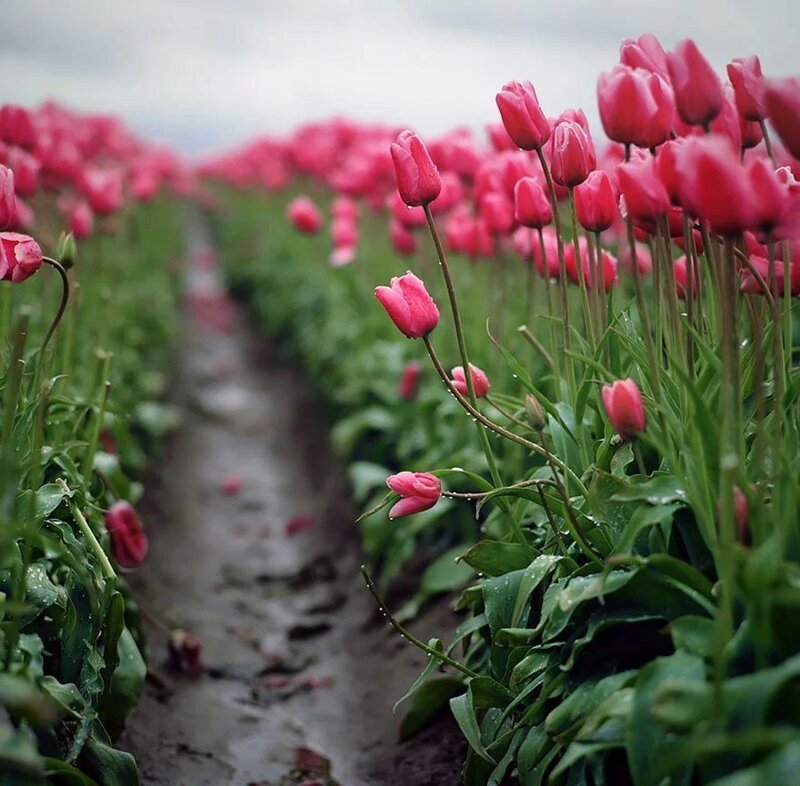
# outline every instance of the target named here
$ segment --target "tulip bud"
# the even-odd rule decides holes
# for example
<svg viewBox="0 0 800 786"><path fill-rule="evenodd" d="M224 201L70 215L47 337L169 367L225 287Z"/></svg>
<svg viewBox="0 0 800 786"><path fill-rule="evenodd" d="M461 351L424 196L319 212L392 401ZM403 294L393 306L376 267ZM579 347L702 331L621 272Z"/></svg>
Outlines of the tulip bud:
<svg viewBox="0 0 800 786"><path fill-rule="evenodd" d="M677 295L682 300L693 298L697 295L701 284L701 280L697 263L693 267L693 281L689 280L687 256L680 256L673 262Z"/></svg>
<svg viewBox="0 0 800 786"><path fill-rule="evenodd" d="M9 280L17 283L23 281L32 275L41 267L43 260L41 249L34 239L27 235L11 232L0 232L0 280Z"/></svg>
<svg viewBox="0 0 800 786"><path fill-rule="evenodd" d="M734 59L727 67L727 73L734 91L736 105L738 112L744 120L755 121L763 120L766 116L765 97L765 85L759 58L755 56Z"/></svg>
<svg viewBox="0 0 800 786"><path fill-rule="evenodd" d="M5 166L0 165L0 230L6 229L17 225L17 199L15 194L14 177L12 170Z"/></svg>
<svg viewBox="0 0 800 786"><path fill-rule="evenodd" d="M136 568L141 565L148 552L149 544L141 523L133 507L127 501L121 501L114 504L105 514L105 523L111 543L111 550L115 560L122 568Z"/></svg>
<svg viewBox="0 0 800 786"><path fill-rule="evenodd" d="M795 158L800 158L800 77L768 80L766 88L766 110L771 124L790 154Z"/></svg>
<svg viewBox="0 0 800 786"><path fill-rule="evenodd" d="M610 422L619 435L624 439L633 439L646 428L646 414L639 388L632 379L616 380L612 385L603 386L601 393L602 401Z"/></svg>
<svg viewBox="0 0 800 786"><path fill-rule="evenodd" d="M488 377L484 371L470 363L470 369L473 388L476 398L480 398L486 395L490 388L490 383ZM456 366L451 371L451 385L463 396L468 396L468 391L466 377L463 366Z"/></svg>
<svg viewBox="0 0 800 786"><path fill-rule="evenodd" d="M513 81L506 84L496 96L496 101L503 124L508 134L517 146L524 150L538 150L550 137L550 125L540 106L534 87L529 81L523 82Z"/></svg>
<svg viewBox="0 0 800 786"><path fill-rule="evenodd" d="M677 44L674 50L666 55L678 113L685 122L690 125L707 126L719 113L722 108L723 100L722 83L713 68L699 50L693 40L685 39Z"/></svg>
<svg viewBox="0 0 800 786"><path fill-rule="evenodd" d="M299 196L290 202L287 208L286 213L287 217L298 231L304 234L311 235L315 234L322 227L322 216L312 199L306 196Z"/></svg>
<svg viewBox="0 0 800 786"><path fill-rule="evenodd" d="M543 430L546 424L546 416L542 407L538 399L531 394L526 394L524 401L524 406L528 422L534 430L539 431Z"/></svg>
<svg viewBox="0 0 800 786"><path fill-rule="evenodd" d="M36 145L37 137L32 115L29 110L23 107L14 105L5 105L0 108L0 139L10 144L29 149Z"/></svg>
<svg viewBox="0 0 800 786"><path fill-rule="evenodd" d="M602 170L596 170L591 172L585 181L576 187L574 192L576 215L578 221L584 229L594 232L604 231L612 226L619 214L616 191L610 176Z"/></svg>
<svg viewBox="0 0 800 786"><path fill-rule="evenodd" d="M37 190L40 166L37 158L19 147L10 147L8 153L8 164L14 173L14 185L17 196L25 198L33 196Z"/></svg>
<svg viewBox="0 0 800 786"><path fill-rule="evenodd" d="M421 138L407 130L400 133L395 142L391 144L390 149L394 164L398 191L404 202L410 206L422 206L430 203L440 195L442 183L440 175Z"/></svg>
<svg viewBox="0 0 800 786"><path fill-rule="evenodd" d="M665 79L669 78L667 55L656 37L652 34L644 34L638 39L623 39L620 48L620 62L630 67L643 69L659 75Z"/></svg>
<svg viewBox="0 0 800 786"><path fill-rule="evenodd" d="M393 248L400 254L406 256L414 254L417 248L417 243L415 237L406 227L396 220L392 219L390 223L390 236Z"/></svg>
<svg viewBox="0 0 800 786"><path fill-rule="evenodd" d="M402 498L390 509L389 518L393 519L427 510L433 507L441 497L442 490L440 479L429 473L416 473L408 471L403 471L397 474L389 476L386 481L388 487Z"/></svg>
<svg viewBox="0 0 800 786"><path fill-rule="evenodd" d="M591 138L579 122L569 121L562 121L555 125L550 144L550 162L552 178L559 184L566 187L573 187L585 181L591 171L595 168L596 162L595 154Z"/></svg>
<svg viewBox="0 0 800 786"><path fill-rule="evenodd" d="M541 228L551 223L553 216L551 204L542 184L537 177L523 177L515 184L514 193L515 219L523 226L533 228Z"/></svg>
<svg viewBox="0 0 800 786"><path fill-rule="evenodd" d="M421 364L417 361L411 361L403 369L398 387L398 393L400 397L407 401L413 401L417 395L421 373Z"/></svg>
<svg viewBox="0 0 800 786"><path fill-rule="evenodd" d="M380 286L375 289L375 294L394 323L408 338L419 338L427 336L437 326L439 319L438 308L421 280L409 271L404 276L391 278L390 287Z"/></svg>
<svg viewBox="0 0 800 786"><path fill-rule="evenodd" d="M57 249L57 257L62 266L68 270L74 267L77 257L77 246L74 237L72 233L62 232L59 237Z"/></svg>
<svg viewBox="0 0 800 786"><path fill-rule="evenodd" d="M486 194L481 198L479 206L481 216L484 220L490 232L495 235L502 235L509 234L515 226L514 204L503 192L495 191Z"/></svg>

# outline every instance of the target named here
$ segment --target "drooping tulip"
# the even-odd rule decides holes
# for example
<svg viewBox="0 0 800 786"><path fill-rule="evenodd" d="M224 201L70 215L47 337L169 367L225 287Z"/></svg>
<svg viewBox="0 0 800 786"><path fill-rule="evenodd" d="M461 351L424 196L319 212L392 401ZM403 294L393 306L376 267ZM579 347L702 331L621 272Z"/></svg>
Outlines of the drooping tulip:
<svg viewBox="0 0 800 786"><path fill-rule="evenodd" d="M427 510L433 507L441 497L442 489L440 479L429 473L414 473L407 470L387 477L386 484L390 489L400 495L401 499L389 510L389 518L393 519Z"/></svg>
<svg viewBox="0 0 800 786"><path fill-rule="evenodd" d="M127 501L120 501L111 506L105 514L105 524L110 540L113 557L121 567L130 569L139 567L142 563L147 554L149 546L148 540L137 514L133 507Z"/></svg>
<svg viewBox="0 0 800 786"><path fill-rule="evenodd" d="M550 123L541 108L533 85L529 82L511 81L505 85L496 96L496 101L503 124L509 136L520 149L527 150L537 150L543 146L550 136Z"/></svg>
<svg viewBox="0 0 800 786"><path fill-rule="evenodd" d="M409 338L421 338L430 334L439 322L439 310L421 280L409 270L404 276L391 278L390 287L380 286L375 289L375 294L398 329Z"/></svg>
<svg viewBox="0 0 800 786"><path fill-rule="evenodd" d="M676 108L683 121L690 125L706 126L715 118L722 108L723 93L721 80L692 39L685 39L677 44L673 50L667 54L668 67L676 102Z"/></svg>
<svg viewBox="0 0 800 786"><path fill-rule="evenodd" d="M490 383L488 377L484 371L470 363L470 372L474 391L476 398L480 398L486 395L490 388ZM466 377L463 366L456 366L451 371L451 383L456 390L464 396L468 396L468 389Z"/></svg>
<svg viewBox="0 0 800 786"><path fill-rule="evenodd" d="M646 429L646 414L640 390L634 381L629 378L624 380L617 380L610 385L603 386L601 393L602 401L610 422L617 433L624 439L633 439Z"/></svg>
<svg viewBox="0 0 800 786"><path fill-rule="evenodd" d="M390 149L395 171L398 192L405 203L410 206L422 206L430 203L439 196L442 184L439 172L420 137L407 129L400 133L395 142L391 144Z"/></svg>
<svg viewBox="0 0 800 786"><path fill-rule="evenodd" d="M0 232L0 280L5 280L17 283L23 281L31 276L41 267L43 260L42 252L37 242L30 236L14 232Z"/></svg>

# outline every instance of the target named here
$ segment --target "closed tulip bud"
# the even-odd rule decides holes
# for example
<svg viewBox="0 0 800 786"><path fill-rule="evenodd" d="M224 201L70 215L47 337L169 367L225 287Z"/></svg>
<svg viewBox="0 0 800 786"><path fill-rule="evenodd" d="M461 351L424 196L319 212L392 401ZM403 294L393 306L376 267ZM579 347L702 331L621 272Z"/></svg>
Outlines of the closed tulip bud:
<svg viewBox="0 0 800 786"><path fill-rule="evenodd" d="M789 205L790 199L790 190L780 179L770 162L758 158L753 160L746 166L746 172L753 198L754 212L751 228L766 233L772 231L781 221Z"/></svg>
<svg viewBox="0 0 800 786"><path fill-rule="evenodd" d="M421 374L421 364L417 361L411 361L403 369L398 387L398 393L400 397L407 401L413 401L417 396Z"/></svg>
<svg viewBox="0 0 800 786"><path fill-rule="evenodd" d="M739 486L734 484L732 492L733 517L737 538L742 545L749 545L751 541L749 525L749 504L746 496ZM717 523L721 518L721 511L719 502L716 507ZM758 487L754 484L750 484L750 490L752 494L757 493Z"/></svg>
<svg viewBox="0 0 800 786"><path fill-rule="evenodd" d="M480 398L486 395L490 388L490 383L488 377L484 371L470 363L470 369L473 388L476 398ZM468 390L466 378L463 366L457 366L452 369L451 374L451 382L453 387L464 396L468 396Z"/></svg>
<svg viewBox="0 0 800 786"><path fill-rule="evenodd" d="M359 237L359 233L358 228L355 223L348 219L334 219L331 224L330 231L333 246L337 248L342 247L354 247L358 245Z"/></svg>
<svg viewBox="0 0 800 786"><path fill-rule="evenodd" d="M73 234L71 233L62 232L59 238L57 249L57 257L62 266L68 270L74 267L77 257L77 246Z"/></svg>
<svg viewBox="0 0 800 786"><path fill-rule="evenodd" d="M405 256L412 255L416 252L417 246L416 238L406 227L396 220L392 219L390 223L390 237L394 250L400 254Z"/></svg>
<svg viewBox="0 0 800 786"><path fill-rule="evenodd" d="M677 111L684 122L690 125L706 126L721 112L723 101L723 93L721 80L692 39L685 39L677 44L674 50L667 54L669 73L674 91Z"/></svg>
<svg viewBox="0 0 800 786"><path fill-rule="evenodd" d="M23 281L35 273L41 266L43 261L41 249L34 239L27 235L11 232L0 232L0 280L5 280L17 283Z"/></svg>
<svg viewBox="0 0 800 786"><path fill-rule="evenodd" d="M349 220L355 224L358 219L358 208L354 200L346 196L340 196L333 200L331 207L331 214L334 219Z"/></svg>
<svg viewBox="0 0 800 786"><path fill-rule="evenodd" d="M563 121L555 124L550 145L550 164L552 177L559 184L566 187L574 187L585 181L591 171L595 168L596 159L592 142L589 135L579 123L572 121Z"/></svg>
<svg viewBox="0 0 800 786"><path fill-rule="evenodd" d="M631 378L623 380L617 380L613 384L604 386L601 391L602 401L610 422L617 433L624 439L633 439L646 429L646 414L641 394L637 385Z"/></svg>
<svg viewBox="0 0 800 786"><path fill-rule="evenodd" d="M409 338L421 338L430 334L439 322L439 310L421 280L409 271L404 276L391 278L390 287L380 286L375 289L375 294L398 329Z"/></svg>
<svg viewBox="0 0 800 786"><path fill-rule="evenodd" d="M553 219L552 208L548 197L540 180L534 177L524 177L516 182L514 189L514 214L517 221L523 226L533 228L541 228L551 223Z"/></svg>
<svg viewBox="0 0 800 786"><path fill-rule="evenodd" d="M701 281L697 264L693 267L693 279L690 283L688 272L688 265L686 256L682 256L674 260L674 273L677 295L682 300L695 297L699 290Z"/></svg>
<svg viewBox="0 0 800 786"><path fill-rule="evenodd" d="M441 497L442 489L440 479L429 473L414 473L407 470L387 477L386 484L390 489L400 495L401 499L390 509L389 518L393 519L427 510L433 507Z"/></svg>
<svg viewBox="0 0 800 786"><path fill-rule="evenodd" d="M620 191L627 213L635 223L650 223L667 215L670 207L669 194L657 174L655 159L649 156L645 158L635 158L629 162L618 165L616 172Z"/></svg>
<svg viewBox="0 0 800 786"><path fill-rule="evenodd" d="M496 96L496 101L503 124L509 136L518 147L524 150L537 150L543 146L550 136L550 123L541 108L533 85L529 82L510 81Z"/></svg>
<svg viewBox="0 0 800 786"><path fill-rule="evenodd" d="M542 257L542 251L538 239L532 243L531 250L538 273L543 277L551 279L557 279L560 275L560 267L558 251L558 240L556 231L549 227L542 230L542 237L544 249L544 260Z"/></svg>
<svg viewBox="0 0 800 786"><path fill-rule="evenodd" d="M727 73L734 91L736 107L740 115L745 119L751 121L758 121L766 118L765 93L765 85L759 58L755 56L734 59L727 67Z"/></svg>
<svg viewBox="0 0 800 786"><path fill-rule="evenodd" d="M78 179L78 186L81 193L89 203L94 213L102 216L109 215L119 210L123 204L123 186L122 173L115 169L99 169L91 167L84 170Z"/></svg>
<svg viewBox="0 0 800 786"><path fill-rule="evenodd" d="M113 557L122 568L136 568L141 565L148 552L149 544L141 523L133 507L127 501L121 501L114 504L105 514L105 524L109 535Z"/></svg>
<svg viewBox="0 0 800 786"><path fill-rule="evenodd" d="M312 235L318 232L322 225L322 216L312 199L306 196L299 196L290 202L287 208L286 213L287 217L298 231L303 234Z"/></svg>
<svg viewBox="0 0 800 786"><path fill-rule="evenodd" d="M591 172L585 181L576 187L574 193L576 214L578 221L584 229L594 232L604 231L612 226L619 215L616 190L610 176L602 170L596 170Z"/></svg>
<svg viewBox="0 0 800 786"><path fill-rule="evenodd" d="M793 157L800 159L800 77L790 77L792 78L774 79L768 80L766 86L766 109L769 120L782 142Z"/></svg>
<svg viewBox="0 0 800 786"><path fill-rule="evenodd" d="M514 204L504 193L496 191L487 193L481 198L479 206L481 216L484 220L490 232L495 235L504 235L510 233L515 226Z"/></svg>
<svg viewBox="0 0 800 786"><path fill-rule="evenodd" d="M736 234L752 227L756 216L751 189L744 167L740 164L738 155L727 140L713 137L691 137L677 151L675 164L680 203L689 214L706 220L713 231L723 235Z"/></svg>
<svg viewBox="0 0 800 786"><path fill-rule="evenodd" d="M671 88L659 75L640 69L635 69L619 64L609 73L602 73L598 79L597 92L601 120L607 136L614 141L650 148L661 144L668 139L672 128L675 111L674 95Z"/></svg>
<svg viewBox="0 0 800 786"><path fill-rule="evenodd" d="M630 67L644 69L668 79L669 77L666 53L656 37L652 34L642 34L638 39L624 39L620 47L620 62Z"/></svg>
<svg viewBox="0 0 800 786"><path fill-rule="evenodd" d="M741 147L745 150L755 148L763 141L764 137L762 128L760 122L747 120L740 115L739 118L741 141Z"/></svg>
<svg viewBox="0 0 800 786"><path fill-rule="evenodd" d="M14 177L12 170L5 166L0 165L0 229L4 229L17 226L18 217L17 214L17 199L15 194Z"/></svg>
<svg viewBox="0 0 800 786"><path fill-rule="evenodd" d="M398 193L408 206L422 206L428 204L437 198L441 191L442 184L439 172L420 137L407 130L400 133L390 148L392 159L394 163Z"/></svg>
<svg viewBox="0 0 800 786"><path fill-rule="evenodd" d="M528 422L533 429L537 431L543 430L546 424L546 416L542 407L538 399L531 394L526 394L524 401L524 406Z"/></svg>

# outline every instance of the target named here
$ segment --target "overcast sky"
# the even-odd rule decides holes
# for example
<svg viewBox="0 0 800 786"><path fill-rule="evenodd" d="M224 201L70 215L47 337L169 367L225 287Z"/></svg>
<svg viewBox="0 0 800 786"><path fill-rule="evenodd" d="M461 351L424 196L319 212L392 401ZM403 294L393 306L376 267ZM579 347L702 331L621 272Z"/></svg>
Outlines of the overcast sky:
<svg viewBox="0 0 800 786"><path fill-rule="evenodd" d="M553 116L568 106L581 106L594 121L596 76L616 63L620 39L654 31L667 48L690 35L719 69L735 56L758 54L768 75L800 74L800 2L788 0L402 0L0 0L3 31L0 41L0 101L31 103L54 97L79 108L117 112L148 137L174 144L189 155L224 148L261 131L284 131L301 121L338 114L407 124L429 135L463 123L476 127L497 118L493 94L508 79L531 79L547 112Z"/></svg>

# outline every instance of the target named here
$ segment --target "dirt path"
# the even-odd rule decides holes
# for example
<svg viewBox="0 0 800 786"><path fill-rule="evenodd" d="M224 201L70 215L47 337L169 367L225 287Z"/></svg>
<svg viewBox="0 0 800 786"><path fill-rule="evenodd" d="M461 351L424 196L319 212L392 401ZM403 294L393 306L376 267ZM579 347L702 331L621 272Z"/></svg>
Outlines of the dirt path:
<svg viewBox="0 0 800 786"><path fill-rule="evenodd" d="M184 422L159 462L144 508L150 525L151 554L133 586L144 606L171 626L192 630L200 637L209 673L198 679L168 671L165 638L149 625L152 678L121 742L139 761L144 783L175 786L278 785L308 781L356 786L456 786L463 750L451 721L445 720L407 743L397 745L397 721L390 708L418 673L425 658L375 620L374 606L358 574L359 555L353 516L347 505L342 469L330 455L325 428L296 372L275 364L263 342L224 296L209 246L194 247L187 295L189 309L175 365L174 400L184 412ZM453 628L447 609L439 605L418 622L416 630L423 637ZM243 484L238 494L225 494L220 487L225 476L238 476ZM294 518L296 534L286 533L286 523Z"/></svg>

